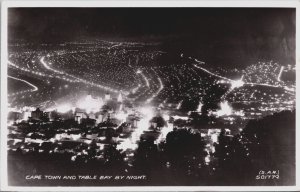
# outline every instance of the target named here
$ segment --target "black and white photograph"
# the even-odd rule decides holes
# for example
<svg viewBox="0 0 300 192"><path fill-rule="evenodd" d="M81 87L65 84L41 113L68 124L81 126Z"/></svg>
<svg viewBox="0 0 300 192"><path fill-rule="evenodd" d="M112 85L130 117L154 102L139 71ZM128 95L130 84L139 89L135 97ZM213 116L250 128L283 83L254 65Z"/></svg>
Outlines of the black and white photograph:
<svg viewBox="0 0 300 192"><path fill-rule="evenodd" d="M5 129L6 136L5 146L7 170L7 185L14 187L70 187L89 186L98 187L131 186L135 187L152 186L296 186L296 7L153 7L149 7L40 7L32 6L7 8L7 42L5 63L6 69L4 78L7 86L5 119L1 118L7 126L0 129Z"/></svg>

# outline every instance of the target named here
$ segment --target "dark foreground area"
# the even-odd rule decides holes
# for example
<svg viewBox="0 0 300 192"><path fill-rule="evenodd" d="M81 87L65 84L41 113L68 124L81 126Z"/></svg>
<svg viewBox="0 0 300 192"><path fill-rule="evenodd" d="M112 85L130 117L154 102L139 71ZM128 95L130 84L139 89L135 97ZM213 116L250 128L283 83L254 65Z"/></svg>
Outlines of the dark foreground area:
<svg viewBox="0 0 300 192"><path fill-rule="evenodd" d="M52 154L36 152L23 154L22 150L8 151L8 171L9 185L18 186L174 186L178 185L187 186L197 186L210 185L221 186L225 185L244 186L250 185L265 186L295 185L295 111L283 111L261 119L249 121L241 133L231 137L226 136L223 130L219 136L216 150L213 156L214 161L207 165L205 161L206 154L204 148L204 143L200 134L196 134L188 129L175 129L168 134L165 142L157 144L151 139L141 140L133 158L132 162L128 163L124 153L111 146L104 150L104 160L87 160L70 161L70 154Z"/></svg>

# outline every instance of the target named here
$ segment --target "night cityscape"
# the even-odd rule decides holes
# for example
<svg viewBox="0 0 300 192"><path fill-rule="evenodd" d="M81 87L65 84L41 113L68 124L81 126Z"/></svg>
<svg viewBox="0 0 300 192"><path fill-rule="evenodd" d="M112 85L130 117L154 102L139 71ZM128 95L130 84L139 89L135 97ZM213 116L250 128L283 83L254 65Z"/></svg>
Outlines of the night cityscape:
<svg viewBox="0 0 300 192"><path fill-rule="evenodd" d="M8 128L8 176L10 185L21 186L171 186L179 185L192 186L257 185L261 186L290 185L295 184L295 87L296 83L295 56L295 9L287 8L184 8L178 9L158 8L10 8L8 12ZM97 175L104 179L64 180L50 178L64 175L88 178ZM110 179L118 175L128 178L123 180ZM37 179L33 175L42 175L51 179Z"/></svg>

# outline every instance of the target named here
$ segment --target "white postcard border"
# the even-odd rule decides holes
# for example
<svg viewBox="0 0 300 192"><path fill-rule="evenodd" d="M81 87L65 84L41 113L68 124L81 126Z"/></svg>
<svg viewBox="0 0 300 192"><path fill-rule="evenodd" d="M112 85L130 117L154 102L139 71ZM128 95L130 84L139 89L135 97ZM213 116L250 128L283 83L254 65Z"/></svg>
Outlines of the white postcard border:
<svg viewBox="0 0 300 192"><path fill-rule="evenodd" d="M240 0L223 1L217 0L190 0L182 1L168 0L113 0L95 1L91 0L81 1L68 0L62 1L50 1L3 0L1 4L1 114L0 118L1 122L1 153L0 157L1 161L0 165L1 179L1 190L8 191L201 191L270 191L300 191L300 177L299 179L300 166L296 165L296 186L261 186L263 187L253 186L201 186L165 186L121 187L90 187L86 186L78 187L18 187L8 186L7 179L7 120L7 68L7 60L8 56L7 49L7 11L9 7L275 7L296 8L296 73L299 74L300 53L299 52L300 43L298 39L300 32L299 24L300 14L299 10L300 2L299 0L247 0L244 1ZM299 151L300 133L297 129L299 123L300 115L296 112L296 162L300 162ZM299 83L300 77L296 75L296 90L300 89ZM300 101L300 96L296 92L296 101ZM300 107L300 103L296 102L296 107Z"/></svg>

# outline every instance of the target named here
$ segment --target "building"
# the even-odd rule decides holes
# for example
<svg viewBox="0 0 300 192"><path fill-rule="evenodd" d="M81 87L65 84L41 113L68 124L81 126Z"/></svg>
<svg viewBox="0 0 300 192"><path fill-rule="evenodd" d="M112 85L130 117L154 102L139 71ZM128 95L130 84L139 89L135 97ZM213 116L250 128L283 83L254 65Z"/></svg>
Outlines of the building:
<svg viewBox="0 0 300 192"><path fill-rule="evenodd" d="M43 111L41 111L38 107L36 110L31 112L31 118L34 120L41 120L43 116Z"/></svg>
<svg viewBox="0 0 300 192"><path fill-rule="evenodd" d="M133 114L131 114L127 116L126 123L130 124L132 128L133 126L134 128L137 127L137 123L139 120L140 119Z"/></svg>
<svg viewBox="0 0 300 192"><path fill-rule="evenodd" d="M88 117L91 119L96 119L96 115L92 112L88 114Z"/></svg>
<svg viewBox="0 0 300 192"><path fill-rule="evenodd" d="M81 111L77 111L76 113L75 111L75 121L79 124L81 124L82 120L83 119L87 118L87 117L86 113Z"/></svg>
<svg viewBox="0 0 300 192"><path fill-rule="evenodd" d="M81 119L81 123L84 127L88 128L92 128L95 127L96 123L96 120L94 119L90 119L88 116L87 118L83 118Z"/></svg>
<svg viewBox="0 0 300 192"><path fill-rule="evenodd" d="M103 122L104 116L104 114L102 113L98 113L96 117L96 123L98 124L102 122Z"/></svg>
<svg viewBox="0 0 300 192"><path fill-rule="evenodd" d="M105 96L104 100L107 101L111 99L111 97L109 93L106 93Z"/></svg>
<svg viewBox="0 0 300 192"><path fill-rule="evenodd" d="M21 119L22 117L22 113L18 112L9 112L8 116L8 120L12 121L16 121Z"/></svg>
<svg viewBox="0 0 300 192"><path fill-rule="evenodd" d="M62 119L66 120L69 119L74 119L74 115L72 111L71 110L65 113L59 115L63 118Z"/></svg>
<svg viewBox="0 0 300 192"><path fill-rule="evenodd" d="M118 103L122 103L123 101L122 94L120 93L117 99Z"/></svg>
<svg viewBox="0 0 300 192"><path fill-rule="evenodd" d="M49 119L52 121L57 120L61 118L60 114L56 111L58 110L54 110L50 112L50 113Z"/></svg>

